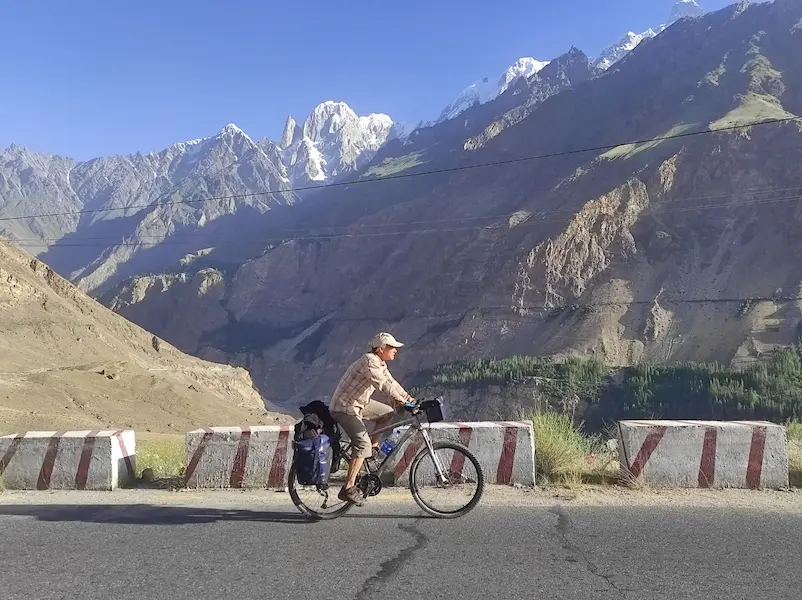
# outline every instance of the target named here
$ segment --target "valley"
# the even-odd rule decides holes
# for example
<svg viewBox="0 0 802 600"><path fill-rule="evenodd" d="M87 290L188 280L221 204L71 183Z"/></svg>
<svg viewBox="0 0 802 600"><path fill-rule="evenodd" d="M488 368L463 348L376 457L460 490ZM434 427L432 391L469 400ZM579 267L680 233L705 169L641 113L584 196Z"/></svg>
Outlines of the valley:
<svg viewBox="0 0 802 600"><path fill-rule="evenodd" d="M796 342L802 317L802 273L797 255L801 240L802 74L802 2L777 0L770 3L742 3L705 14L684 1L668 22L592 58L576 47L548 60L521 59L497 81L468 87L438 118L407 129L385 115L359 116L344 103L323 102L301 125L290 119L280 142L255 141L233 124L213 137L178 144L158 154L108 158L79 164L15 147L0 154L3 235L11 242L46 244L38 258L124 318L199 359L247 370L263 398L287 410L314 399L327 400L343 370L377 331L388 330L407 344L392 369L402 383L448 362L517 355L593 358L611 367L713 360L732 368L758 363ZM56 212L59 216L17 217ZM475 414L469 405L459 417Z"/></svg>

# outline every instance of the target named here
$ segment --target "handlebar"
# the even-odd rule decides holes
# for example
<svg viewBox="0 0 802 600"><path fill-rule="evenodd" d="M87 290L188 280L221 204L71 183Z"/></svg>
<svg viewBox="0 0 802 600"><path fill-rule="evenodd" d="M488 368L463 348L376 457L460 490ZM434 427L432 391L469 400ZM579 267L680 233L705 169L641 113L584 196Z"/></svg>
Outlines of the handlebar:
<svg viewBox="0 0 802 600"><path fill-rule="evenodd" d="M404 406L404 410L413 414L418 414L416 413L420 412L420 408L417 403L407 402L405 402Z"/></svg>
<svg viewBox="0 0 802 600"><path fill-rule="evenodd" d="M414 402L405 402L403 405L404 411L413 414L417 419L422 413L430 423L434 418L434 422L441 421L444 419L442 410L435 410L438 403L442 406L443 396L438 396L432 400L427 400L423 398L419 398Z"/></svg>

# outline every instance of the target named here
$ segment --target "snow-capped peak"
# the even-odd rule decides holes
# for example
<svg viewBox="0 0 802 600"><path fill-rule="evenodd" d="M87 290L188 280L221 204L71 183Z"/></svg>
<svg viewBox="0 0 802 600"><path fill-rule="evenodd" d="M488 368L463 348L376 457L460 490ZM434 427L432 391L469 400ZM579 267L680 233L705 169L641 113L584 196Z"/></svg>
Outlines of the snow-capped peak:
<svg viewBox="0 0 802 600"><path fill-rule="evenodd" d="M394 121L387 115L379 112L360 117L347 103L329 100L317 105L299 129L291 117L287 122L280 147L283 162L292 180L300 182L313 181L321 182L345 172L357 168L370 159L394 132Z"/></svg>
<svg viewBox="0 0 802 600"><path fill-rule="evenodd" d="M645 39L656 37L657 33L654 29L650 28L642 33L638 34L631 31L627 32L617 43L604 50L594 63L595 66L605 70L620 60L630 52Z"/></svg>
<svg viewBox="0 0 802 600"><path fill-rule="evenodd" d="M227 123L229 124L225 125L221 131L221 133L225 133L234 134L240 133L244 134L243 130L240 129L236 124L232 123Z"/></svg>
<svg viewBox="0 0 802 600"><path fill-rule="evenodd" d="M309 116L305 121L303 127L303 136L310 139L315 142L322 140L326 135L331 134L342 129L345 123L358 120L357 114L344 102L327 101L317 105Z"/></svg>
<svg viewBox="0 0 802 600"><path fill-rule="evenodd" d="M291 115L288 116L279 146L281 149L285 149L291 145L295 138L296 128L297 124Z"/></svg>
<svg viewBox="0 0 802 600"><path fill-rule="evenodd" d="M645 39L653 38L664 31L668 26L685 17L698 18L706 13L695 0L679 0L673 7L668 23L662 24L655 28L650 28L639 34L630 31L617 43L604 50L593 64L597 67L606 70L629 53Z"/></svg>
<svg viewBox="0 0 802 600"><path fill-rule="evenodd" d="M550 63L550 61L539 61L530 57L524 57L519 59L502 74L498 82L498 95L502 93L522 77L528 78L537 73Z"/></svg>
<svg viewBox="0 0 802 600"><path fill-rule="evenodd" d="M539 61L530 57L524 57L519 59L501 74L499 78L494 81L487 77L482 78L464 89L453 103L447 106L441 114L437 122L441 122L455 117L475 104L483 104L502 94L521 77L530 78L548 65L550 61Z"/></svg>
<svg viewBox="0 0 802 600"><path fill-rule="evenodd" d="M699 17L705 14L705 12L695 0L679 0L673 7L670 19L672 23L678 20L686 17L695 18Z"/></svg>
<svg viewBox="0 0 802 600"><path fill-rule="evenodd" d="M228 123L220 132L216 137L219 139L225 139L230 138L235 141L242 139L255 146L255 142L243 130L233 123Z"/></svg>

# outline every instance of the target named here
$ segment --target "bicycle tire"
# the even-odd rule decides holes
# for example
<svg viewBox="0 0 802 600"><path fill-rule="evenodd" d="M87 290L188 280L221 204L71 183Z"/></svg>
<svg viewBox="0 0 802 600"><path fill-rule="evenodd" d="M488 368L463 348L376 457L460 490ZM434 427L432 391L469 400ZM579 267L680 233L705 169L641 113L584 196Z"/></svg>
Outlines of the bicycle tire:
<svg viewBox="0 0 802 600"><path fill-rule="evenodd" d="M433 442L433 449L447 448L463 454L476 470L478 482L477 491L471 500L464 506L456 511L438 511L430 506L423 500L415 483L415 475L425 456L430 453L425 445L413 460L410 470L409 478L410 491L417 504L427 513L438 518L457 518L463 516L475 508L483 495L484 487L484 475L481 465L473 453L466 447L456 442L444 441Z"/></svg>
<svg viewBox="0 0 802 600"><path fill-rule="evenodd" d="M356 506L351 502L344 503L343 507L329 513L320 513L313 510L304 503L299 496L295 487L296 479L296 464L293 462L288 473L288 491L291 499L296 508L302 513L314 520L331 520L340 517Z"/></svg>

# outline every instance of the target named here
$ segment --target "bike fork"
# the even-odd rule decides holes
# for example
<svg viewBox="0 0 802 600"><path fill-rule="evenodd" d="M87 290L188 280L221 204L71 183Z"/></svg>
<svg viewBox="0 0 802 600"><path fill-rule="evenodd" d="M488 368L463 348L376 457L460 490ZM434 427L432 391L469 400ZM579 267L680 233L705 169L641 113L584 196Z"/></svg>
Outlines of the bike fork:
<svg viewBox="0 0 802 600"><path fill-rule="evenodd" d="M435 465L435 469L440 483L444 485L446 482L446 478L444 470L439 458L435 453L432 442L427 431L424 429L420 430Z"/></svg>

